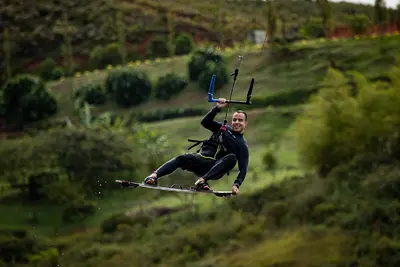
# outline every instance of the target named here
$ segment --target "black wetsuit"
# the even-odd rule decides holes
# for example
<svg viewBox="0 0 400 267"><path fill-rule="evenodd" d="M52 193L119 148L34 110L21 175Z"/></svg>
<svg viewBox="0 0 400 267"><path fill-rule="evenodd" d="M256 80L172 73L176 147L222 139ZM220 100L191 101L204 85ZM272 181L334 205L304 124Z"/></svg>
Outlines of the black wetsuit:
<svg viewBox="0 0 400 267"><path fill-rule="evenodd" d="M201 148L195 153L187 153L176 157L168 161L155 171L157 174L158 178L170 174L178 168L192 172L206 180L216 180L221 178L227 173L238 163L239 172L234 182L235 185L239 188L246 177L249 159L248 147L245 139L242 134L232 131L230 126L226 124L226 131L222 131L222 142L216 142L215 138L222 124L223 123L214 121L215 116L221 110L216 106L207 113L201 122L201 125L212 132L213 132L212 136L202 144Z"/></svg>

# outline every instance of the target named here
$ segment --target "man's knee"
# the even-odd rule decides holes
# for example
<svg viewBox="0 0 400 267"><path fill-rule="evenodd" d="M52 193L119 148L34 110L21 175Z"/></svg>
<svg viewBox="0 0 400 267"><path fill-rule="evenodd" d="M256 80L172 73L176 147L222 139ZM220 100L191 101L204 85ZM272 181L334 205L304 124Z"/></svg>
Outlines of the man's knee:
<svg viewBox="0 0 400 267"><path fill-rule="evenodd" d="M195 159L193 155L191 154L185 153L187 154L183 154L176 157L175 159L179 167L183 170L191 169L191 168L195 163L196 160Z"/></svg>

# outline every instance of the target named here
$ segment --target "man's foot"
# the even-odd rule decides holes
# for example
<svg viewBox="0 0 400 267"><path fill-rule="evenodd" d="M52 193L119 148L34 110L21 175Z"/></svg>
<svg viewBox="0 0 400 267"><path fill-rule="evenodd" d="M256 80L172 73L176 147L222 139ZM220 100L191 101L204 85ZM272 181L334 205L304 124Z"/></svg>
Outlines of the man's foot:
<svg viewBox="0 0 400 267"><path fill-rule="evenodd" d="M156 186L158 185L157 178L150 176L148 177L146 177L143 182L144 184L152 186Z"/></svg>
<svg viewBox="0 0 400 267"><path fill-rule="evenodd" d="M204 179L201 178L199 179L195 182L195 187L196 185L195 189L198 191L206 191L211 190L208 184Z"/></svg>

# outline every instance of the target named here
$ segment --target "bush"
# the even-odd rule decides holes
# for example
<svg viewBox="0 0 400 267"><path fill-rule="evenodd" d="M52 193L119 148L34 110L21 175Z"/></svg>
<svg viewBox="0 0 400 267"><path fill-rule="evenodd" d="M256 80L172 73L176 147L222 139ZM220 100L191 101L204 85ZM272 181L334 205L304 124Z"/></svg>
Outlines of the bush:
<svg viewBox="0 0 400 267"><path fill-rule="evenodd" d="M101 228L103 233L113 233L117 231L119 225L124 225L133 226L136 224L142 225L146 225L151 222L151 217L144 215L139 215L134 217L123 214L117 214L113 215L109 218L103 221Z"/></svg>
<svg viewBox="0 0 400 267"><path fill-rule="evenodd" d="M192 56L188 64L189 78L192 81L196 81L200 78L199 77L203 71L207 66L207 62L211 61L213 62L220 63L224 63L222 56L215 53L210 49L200 49L195 52ZM208 79L211 79L211 75L210 78Z"/></svg>
<svg viewBox="0 0 400 267"><path fill-rule="evenodd" d="M55 67L52 71L51 79L53 80L57 80L64 76L65 75L64 70L62 67L56 66L58 67Z"/></svg>
<svg viewBox="0 0 400 267"><path fill-rule="evenodd" d="M395 84L390 88L383 90L378 87L380 85L369 83L360 73L350 72L354 83L355 89L348 85L348 81L343 74L331 68L324 82L325 88L321 89L306 108L304 114L297 120L297 147L304 163L308 166L317 169L321 175L325 175L336 166L349 162L358 155L370 153L396 158L400 158L400 143L395 133L400 122L400 95L397 89L399 85Z"/></svg>
<svg viewBox="0 0 400 267"><path fill-rule="evenodd" d="M0 230L0 257L4 262L9 263L28 263L28 255L38 252L42 247L43 249L45 245L43 241L40 237L34 235L30 232L24 229L4 229L4 228Z"/></svg>
<svg viewBox="0 0 400 267"><path fill-rule="evenodd" d="M192 38L189 34L182 34L176 39L175 44L175 53L176 55L180 55L189 54L193 49L195 45Z"/></svg>
<svg viewBox="0 0 400 267"><path fill-rule="evenodd" d="M76 89L73 96L87 102L92 105L101 105L105 103L106 101L106 95L103 90L101 86L96 84L86 84Z"/></svg>
<svg viewBox="0 0 400 267"><path fill-rule="evenodd" d="M312 38L321 38L325 36L325 33L323 24L321 19L319 18L312 18L311 21L304 25L302 29L301 30L304 36Z"/></svg>
<svg viewBox="0 0 400 267"><path fill-rule="evenodd" d="M121 64L122 62L122 57L120 53L120 47L118 43L112 43L105 46L96 46L92 51L90 55L90 59L89 60L93 67L101 69L103 69L109 65L114 65Z"/></svg>
<svg viewBox="0 0 400 267"><path fill-rule="evenodd" d="M352 33L357 35L365 33L365 32L370 25L371 25L371 21L370 21L368 16L364 14L355 14L350 16L349 17L349 22Z"/></svg>
<svg viewBox="0 0 400 267"><path fill-rule="evenodd" d="M116 101L117 104L123 107L128 107L140 104L148 99L151 95L152 85L148 76L144 71L128 69L124 70L114 71L108 74L105 83L106 89L108 92L115 93Z"/></svg>
<svg viewBox="0 0 400 267"><path fill-rule="evenodd" d="M45 80L52 80L53 78L53 71L55 68L57 64L53 58L46 58L40 65L39 72L40 70L40 77Z"/></svg>
<svg viewBox="0 0 400 267"><path fill-rule="evenodd" d="M210 84L213 74L217 75L216 76L214 88L214 92L223 87L229 80L228 72L224 63L217 63L213 62L209 61L211 62L207 62L205 67L201 73L199 77L199 85L201 89L207 92L208 92Z"/></svg>
<svg viewBox="0 0 400 267"><path fill-rule="evenodd" d="M55 99L48 91L45 87L45 85L41 79L32 75L22 74L16 76L6 84L3 90L3 102L5 106L5 113L11 117L14 118L23 123L38 121L48 117L56 113L57 111L57 103Z"/></svg>
<svg viewBox="0 0 400 267"><path fill-rule="evenodd" d="M148 50L152 58L161 57L167 57L171 55L171 49L170 44L169 44L167 39L163 37L158 36L151 40Z"/></svg>
<svg viewBox="0 0 400 267"><path fill-rule="evenodd" d="M170 73L166 75L159 78L155 87L155 97L159 99L166 100L168 100L173 96L178 94L187 86L188 82L182 77L178 75L173 73Z"/></svg>
<svg viewBox="0 0 400 267"><path fill-rule="evenodd" d="M267 170L271 171L276 169L278 164L277 159L273 152L269 150L263 154L263 156L262 160L264 165L266 169Z"/></svg>
<svg viewBox="0 0 400 267"><path fill-rule="evenodd" d="M81 202L73 202L68 206L65 209L63 213L62 219L64 223L69 223L80 222L89 216L95 214L96 210L96 203L94 202L87 201L83 201Z"/></svg>

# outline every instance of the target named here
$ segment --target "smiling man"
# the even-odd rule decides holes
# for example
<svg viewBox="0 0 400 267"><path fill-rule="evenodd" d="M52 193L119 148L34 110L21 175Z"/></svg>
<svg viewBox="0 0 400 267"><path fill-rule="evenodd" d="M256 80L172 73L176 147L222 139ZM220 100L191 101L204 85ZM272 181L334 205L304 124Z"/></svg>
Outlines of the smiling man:
<svg viewBox="0 0 400 267"><path fill-rule="evenodd" d="M244 137L244 131L248 124L247 115L244 111L240 110L236 111L232 116L232 120L231 125L226 125L226 131L219 132L223 123L214 120L215 116L227 105L226 99L220 97L216 106L211 109L205 116L201 122L201 125L212 132L211 137L207 140L203 141L199 150L195 153L187 153L176 157L166 162L149 176L145 178L144 183L150 185L157 186L157 180L161 177L170 174L178 168L192 172L200 177L195 183L197 190L210 190L208 180L218 180L231 171L237 163L239 171L232 185L232 193L235 194L239 193L239 189L246 177L249 160L249 153L247 143Z"/></svg>

